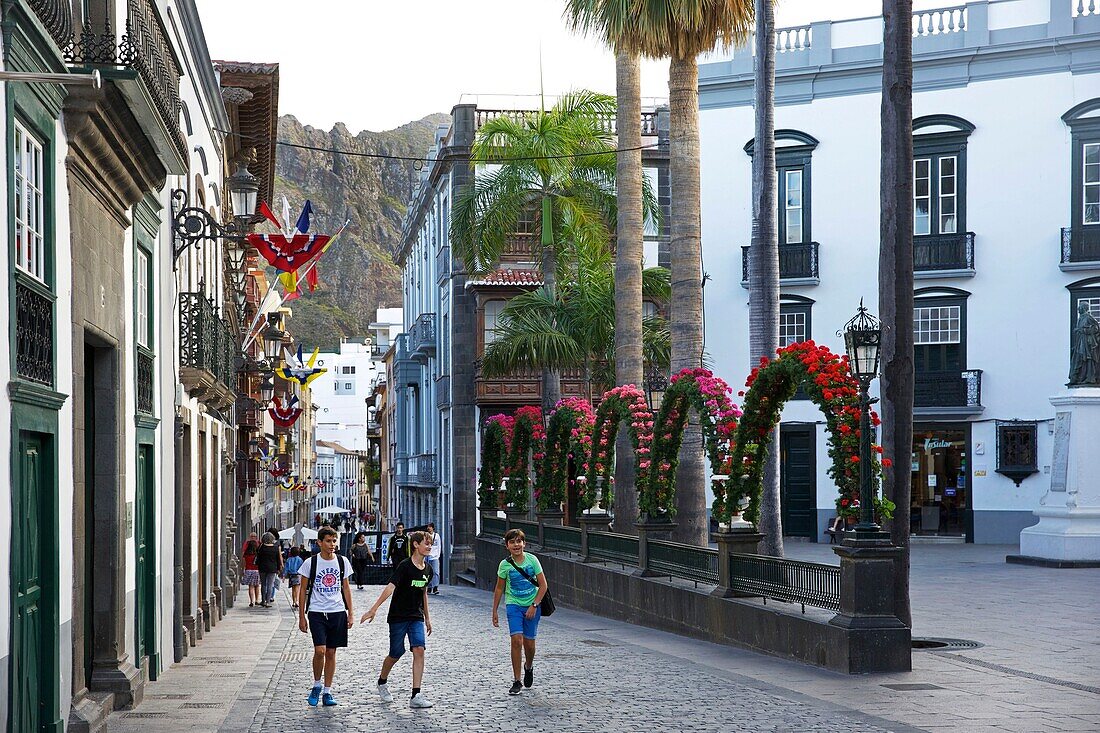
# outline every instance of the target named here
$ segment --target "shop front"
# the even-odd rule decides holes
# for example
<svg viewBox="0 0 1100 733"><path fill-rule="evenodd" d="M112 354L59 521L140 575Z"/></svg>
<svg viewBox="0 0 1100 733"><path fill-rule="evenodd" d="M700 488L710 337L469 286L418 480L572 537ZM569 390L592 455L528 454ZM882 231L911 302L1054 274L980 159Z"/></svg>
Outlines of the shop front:
<svg viewBox="0 0 1100 733"><path fill-rule="evenodd" d="M911 463L912 473L911 534L915 536L963 538L967 541L973 541L973 524L971 486L968 457L970 441L970 425L963 423L930 423L914 425Z"/></svg>

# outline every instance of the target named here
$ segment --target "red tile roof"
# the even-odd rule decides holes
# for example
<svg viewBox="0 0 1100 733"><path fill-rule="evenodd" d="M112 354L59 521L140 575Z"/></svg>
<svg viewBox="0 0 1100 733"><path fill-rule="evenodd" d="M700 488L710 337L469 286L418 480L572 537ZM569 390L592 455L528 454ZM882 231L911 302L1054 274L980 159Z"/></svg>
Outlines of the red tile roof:
<svg viewBox="0 0 1100 733"><path fill-rule="evenodd" d="M483 277L469 280L466 284L476 286L539 286L543 284L541 273L536 270L522 269L502 269L489 273Z"/></svg>

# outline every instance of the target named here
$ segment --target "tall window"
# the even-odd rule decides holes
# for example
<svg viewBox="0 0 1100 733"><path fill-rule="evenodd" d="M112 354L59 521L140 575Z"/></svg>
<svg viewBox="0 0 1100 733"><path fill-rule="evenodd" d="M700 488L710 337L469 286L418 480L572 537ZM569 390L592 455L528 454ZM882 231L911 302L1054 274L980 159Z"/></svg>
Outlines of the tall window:
<svg viewBox="0 0 1100 733"><path fill-rule="evenodd" d="M43 144L18 122L15 122L14 182L15 190L14 214L16 230L16 265L22 271L40 281L45 282L46 277L44 223L45 209L44 193Z"/></svg>
<svg viewBox="0 0 1100 733"><path fill-rule="evenodd" d="M811 312L813 301L802 296L788 295L783 295L780 302L779 325L779 347L785 347L795 343L801 343L812 338L812 325ZM796 400L805 400L810 398L800 386L792 398Z"/></svg>
<svg viewBox="0 0 1100 733"><path fill-rule="evenodd" d="M966 341L966 295L961 292L957 295L952 291L937 296L931 293L916 297L913 320L914 336L914 367L917 374L935 372L959 372L966 369L965 345Z"/></svg>
<svg viewBox="0 0 1100 733"><path fill-rule="evenodd" d="M497 338L497 331L500 315L505 305L506 301L502 300L491 300L486 302L484 309L484 343L486 347L495 342Z"/></svg>
<svg viewBox="0 0 1100 733"><path fill-rule="evenodd" d="M783 226L785 231L782 241L787 244L799 244L804 242L803 235L804 224L803 211L803 168L801 167L783 169L782 188Z"/></svg>
<svg viewBox="0 0 1100 733"><path fill-rule="evenodd" d="M1100 143L1085 143L1082 147L1082 215L1081 224L1100 224Z"/></svg>
<svg viewBox="0 0 1100 733"><path fill-rule="evenodd" d="M775 131L777 182L777 210L778 237L780 245L808 244L812 241L811 232L811 157L819 141L809 135L798 130L780 129ZM754 153L754 140L750 140L744 149L751 157Z"/></svg>
<svg viewBox="0 0 1100 733"><path fill-rule="evenodd" d="M966 120L950 115L932 115L914 119L914 162L913 166L914 236L933 236L958 234L965 231L965 166L967 139L975 127Z"/></svg>
<svg viewBox="0 0 1100 733"><path fill-rule="evenodd" d="M136 250L136 281L135 304L137 343L142 347L151 348L150 319L149 321L150 301L149 283L150 277L150 258L144 249L139 246Z"/></svg>

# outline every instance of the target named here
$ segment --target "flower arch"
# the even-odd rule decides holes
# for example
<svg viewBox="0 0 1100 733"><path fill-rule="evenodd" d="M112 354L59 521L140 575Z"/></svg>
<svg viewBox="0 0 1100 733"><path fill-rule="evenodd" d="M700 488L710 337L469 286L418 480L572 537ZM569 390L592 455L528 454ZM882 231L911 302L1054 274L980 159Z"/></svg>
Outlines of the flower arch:
<svg viewBox="0 0 1100 733"><path fill-rule="evenodd" d="M665 393L656 423L658 427L655 433L653 448L654 465L648 485L640 482L639 510L652 517L675 514L675 477L685 424L690 409L694 409L700 416L705 447L712 473L721 474L726 463L741 412L730 400L731 388L721 379L708 370L700 368L687 368L672 376L670 388Z"/></svg>
<svg viewBox="0 0 1100 733"><path fill-rule="evenodd" d="M545 430L543 425L541 408L534 406L525 406L518 409L513 416L513 425L506 469L508 484L504 497L505 506L525 511L528 507L528 490L530 479L532 461L537 468L544 457Z"/></svg>
<svg viewBox="0 0 1100 733"><path fill-rule="evenodd" d="M592 449L583 466L585 473L583 487L579 492L578 506L583 510L599 504L606 508L611 507L611 473L615 439L620 423L627 423L635 457L636 486L645 486L649 479L654 419L641 389L634 385L624 385L613 388L604 394L595 416L592 434Z"/></svg>
<svg viewBox="0 0 1100 733"><path fill-rule="evenodd" d="M859 464L860 418L859 385L849 370L846 356L838 356L825 347L807 340L778 349L776 360L763 359L746 380L747 392L738 392L744 398L743 415L735 435L728 460L721 473L729 475L728 486L719 481L714 482L713 515L727 523L745 497L749 501L744 513L746 519L755 523L758 519L765 456L782 408L800 386L824 414L829 435L829 453L832 463L828 471L838 488L836 503L838 517L857 516L859 512ZM880 459L881 446L872 445L872 468L876 488L883 468L890 465L889 459ZM893 504L875 491L875 511L884 518L892 516ZM881 421L872 410L871 421L876 427Z"/></svg>
<svg viewBox="0 0 1100 733"><path fill-rule="evenodd" d="M579 464L585 464L591 452L593 431L596 415L590 402L582 398L570 397L559 401L549 418L545 441L544 457L538 468L534 492L537 509L541 511L559 510L566 497L566 490L569 477L568 462L571 457Z"/></svg>
<svg viewBox="0 0 1100 733"><path fill-rule="evenodd" d="M482 439L478 494L481 509L494 509L501 505L502 499L499 495L499 488L505 475L505 466L510 452L514 418L503 414L496 414L487 419Z"/></svg>

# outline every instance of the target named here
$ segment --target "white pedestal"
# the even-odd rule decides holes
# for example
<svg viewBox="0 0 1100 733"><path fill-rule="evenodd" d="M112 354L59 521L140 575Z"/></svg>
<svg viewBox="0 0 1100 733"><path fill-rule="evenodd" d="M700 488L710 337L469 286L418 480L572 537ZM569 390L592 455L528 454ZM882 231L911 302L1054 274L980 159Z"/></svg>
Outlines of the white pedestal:
<svg viewBox="0 0 1100 733"><path fill-rule="evenodd" d="M1078 564L1100 563L1100 388L1072 388L1050 400L1056 411L1055 434L1050 490L1044 495L1034 513L1040 518L1038 523L1021 531L1020 544L1021 559L1047 560L1055 563Z"/></svg>

